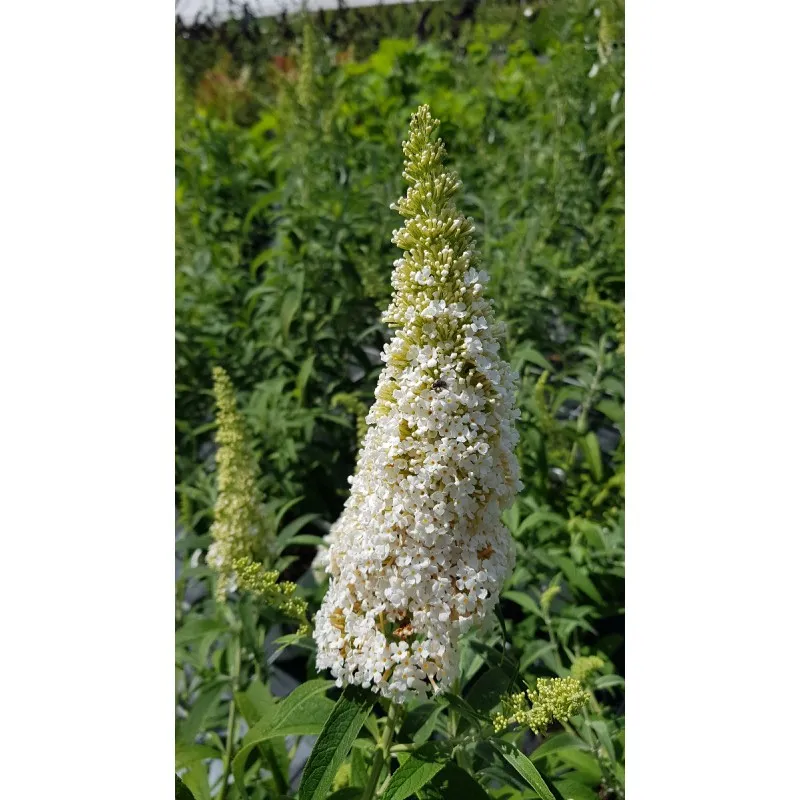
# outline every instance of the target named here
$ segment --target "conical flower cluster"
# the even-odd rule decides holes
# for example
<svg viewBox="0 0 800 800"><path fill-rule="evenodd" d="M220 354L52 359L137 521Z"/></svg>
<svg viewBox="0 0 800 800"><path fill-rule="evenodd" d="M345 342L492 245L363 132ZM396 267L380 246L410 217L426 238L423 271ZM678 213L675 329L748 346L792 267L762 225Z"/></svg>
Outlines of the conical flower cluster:
<svg viewBox="0 0 800 800"><path fill-rule="evenodd" d="M426 105L413 115L408 140L403 145L408 193L393 206L407 221L392 239L405 253L394 265L392 302L383 320L395 331L382 356L385 364L368 417L368 427L342 516L331 530L326 568L332 579L315 624L318 670L330 669L338 685L359 684L397 702L447 689L458 673L458 636L486 619L491 612L514 559L513 543L499 516L521 487L514 450L518 437L513 425L519 413L514 406L514 375L499 355L500 326L495 322L492 305L484 295L488 276L477 268L473 223L456 210L453 199L462 184L443 164L445 149Z"/></svg>
<svg viewBox="0 0 800 800"><path fill-rule="evenodd" d="M217 448L218 491L211 531L213 541L207 553L207 563L215 569L218 575L216 591L217 600L222 603L229 593L238 590L249 591L286 616L298 621L304 634L308 626L306 615L307 603L295 596L296 586L293 582L279 582L279 572L265 568L263 561L268 558L273 536L265 518L257 487L257 466L248 445L245 423L237 409L234 389L228 374L218 366L214 371L214 389L217 406Z"/></svg>
<svg viewBox="0 0 800 800"><path fill-rule="evenodd" d="M207 555L207 562L218 571L217 592L218 600L222 601L229 592L236 590L238 583L234 563L243 558L261 560L266 556L268 533L258 498L256 463L249 448L244 421L238 411L234 388L228 375L221 367L215 367L213 371L215 397L217 405L217 495L211 532L213 540Z"/></svg>

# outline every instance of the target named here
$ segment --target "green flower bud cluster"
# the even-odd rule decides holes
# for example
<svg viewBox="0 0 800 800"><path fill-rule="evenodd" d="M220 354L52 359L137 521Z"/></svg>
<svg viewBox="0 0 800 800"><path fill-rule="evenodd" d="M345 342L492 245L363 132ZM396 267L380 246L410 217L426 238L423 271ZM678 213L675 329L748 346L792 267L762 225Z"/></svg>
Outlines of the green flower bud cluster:
<svg viewBox="0 0 800 800"><path fill-rule="evenodd" d="M556 577L551 583L541 594L540 601L542 611L545 617L549 617L550 609L553 601L559 593L561 588L558 580Z"/></svg>
<svg viewBox="0 0 800 800"><path fill-rule="evenodd" d="M605 662L600 656L579 656L573 663L570 671L572 676L579 681L583 683L593 673L599 670L604 666Z"/></svg>
<svg viewBox="0 0 800 800"><path fill-rule="evenodd" d="M206 561L218 571L217 598L220 602L237 586L234 562L241 559L261 560L266 556L268 532L258 495L256 462L249 447L244 421L237 409L234 389L228 374L217 366L214 370L214 391L217 404L217 484L218 492L214 510L214 521L211 528L213 543L209 549Z"/></svg>
<svg viewBox="0 0 800 800"><path fill-rule="evenodd" d="M262 562L269 558L274 538L260 502L257 484L257 466L250 447L244 420L237 409L235 393L231 380L223 368L215 367L214 372L214 390L217 406L217 496L211 533L213 540L206 558L207 562L218 574L216 593L217 600L222 603L229 593L240 588L252 592L277 610L298 621L307 631L306 602L295 596L296 584L288 582L278 582L278 572L267 570Z"/></svg>
<svg viewBox="0 0 800 800"><path fill-rule="evenodd" d="M288 617L297 621L300 626L298 633L304 635L310 632L310 626L307 619L307 604L305 600L295 596L297 585L288 581L278 582L279 573L274 570L266 570L263 566L247 558L241 558L233 562L233 568L240 588L250 592L271 607Z"/></svg>
<svg viewBox="0 0 800 800"><path fill-rule="evenodd" d="M302 36L302 48L300 66L297 87L297 98L302 114L306 116L310 113L314 104L314 84L316 47L315 42L313 24L309 16L306 16L303 27Z"/></svg>
<svg viewBox="0 0 800 800"><path fill-rule="evenodd" d="M578 712L589 701L589 695L578 680L572 677L566 678L538 678L535 689L507 696L502 699L502 711L493 717L494 730L499 733L513 723L527 727L536 734L542 733L556 720L564 722Z"/></svg>

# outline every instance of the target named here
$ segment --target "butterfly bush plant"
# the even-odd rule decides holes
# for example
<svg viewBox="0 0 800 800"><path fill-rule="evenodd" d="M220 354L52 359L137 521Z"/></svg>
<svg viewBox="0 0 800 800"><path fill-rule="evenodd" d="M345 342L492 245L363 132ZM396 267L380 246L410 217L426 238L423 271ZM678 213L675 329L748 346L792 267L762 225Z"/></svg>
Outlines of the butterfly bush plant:
<svg viewBox="0 0 800 800"><path fill-rule="evenodd" d="M456 208L461 182L445 165L445 148L427 105L413 114L403 150L407 193L392 206L406 221L392 238L403 254L394 264L391 301L382 319L393 333L381 356L384 364L361 434L361 446L344 509L323 540L298 534L312 514L281 528L285 510L263 497L246 422L237 407L234 385L221 367L214 372L217 413L217 486L206 566L215 582L218 616L181 629L179 644L195 644L199 671L221 631L227 631L227 645L214 654L230 681L213 685L191 709L207 712L222 695L229 697L221 770L214 793L216 798L384 799L578 798L597 796L559 770L549 773L548 754L565 751L610 762L615 747L603 737L602 711L592 691L591 676L606 667L601 657L576 655L570 667L558 662L555 676L535 673L512 657L498 600L515 562L515 544L502 517L522 487L516 455L515 374L500 353L505 333L487 293L488 275L481 267L473 223ZM292 626L293 632L272 643L273 651L308 652L319 674L278 701L262 678L259 655L267 644L256 620L263 617ZM293 564L292 544L320 543L312 572L326 592L312 620L295 583L279 578ZM178 744L179 790L186 797L211 797L202 762L213 749L184 735ZM608 797L623 796L610 764L601 778ZM297 746L308 735L317 736L310 754ZM555 583L548 592L551 601L561 588ZM539 613L550 611L543 595Z"/></svg>

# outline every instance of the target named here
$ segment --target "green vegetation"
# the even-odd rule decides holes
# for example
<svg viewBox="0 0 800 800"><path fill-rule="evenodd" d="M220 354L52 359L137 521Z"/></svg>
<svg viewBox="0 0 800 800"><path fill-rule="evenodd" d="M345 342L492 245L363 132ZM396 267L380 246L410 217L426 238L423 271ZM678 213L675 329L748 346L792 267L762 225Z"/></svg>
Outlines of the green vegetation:
<svg viewBox="0 0 800 800"><path fill-rule="evenodd" d="M216 45L180 41L176 88L176 501L179 513L176 621L177 764L184 796L207 798L366 798L368 788L386 798L620 798L624 796L623 642L624 564L624 7L613 0L538 5L530 18L518 7L487 8L453 34L442 9L437 35L416 38L419 9L395 7L392 29L362 26L350 49L335 44L323 26L290 19L293 41L275 36L277 22L263 21L265 49L227 55ZM519 373L519 458L524 489L505 518L517 546L517 564L504 590L496 625L464 638L459 690L400 710L334 687L329 675L315 673L313 641L297 629L305 602L312 621L325 589L314 580L310 566L322 537L340 514L373 395L387 333L379 318L389 299L392 263L401 253L390 241L403 220L389 207L404 191L401 144L412 112L424 102L440 120L449 160L465 185L459 206L472 217L498 319L507 324L505 356ZM242 565L241 589L227 595L206 561L218 499L214 370L219 366L231 377L247 443L245 481L253 504L240 506L249 526L265 530L269 556ZM331 743L333 771L322 767L298 782L308 736L321 735L318 747ZM573 692L538 709L537 700L561 685ZM536 722L530 725L492 725L498 714ZM278 603L272 587L284 585L288 594ZM372 9L362 19L376 21L386 9ZM271 589L253 593L267 573Z"/></svg>

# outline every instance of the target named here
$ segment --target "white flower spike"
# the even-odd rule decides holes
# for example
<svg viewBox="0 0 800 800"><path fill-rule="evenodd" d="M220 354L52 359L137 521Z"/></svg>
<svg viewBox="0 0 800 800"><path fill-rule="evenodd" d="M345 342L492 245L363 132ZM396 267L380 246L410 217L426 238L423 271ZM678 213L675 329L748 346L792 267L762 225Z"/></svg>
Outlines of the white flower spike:
<svg viewBox="0 0 800 800"><path fill-rule="evenodd" d="M331 578L323 604L316 616L317 669L330 669L338 685L357 684L398 702L448 689L458 672L458 636L484 621L491 613L514 560L514 544L499 515L521 488L514 448L519 438L513 425L520 414L514 406L514 375L499 355L500 324L495 323L492 304L483 294L489 276L478 268L473 223L456 210L453 199L461 185L455 173L444 168L445 144L432 136L438 124L423 105L411 119L408 141L403 144L408 193L393 206L406 220L404 228L394 232L393 242L405 251L392 275L393 299L383 319L396 332L382 354L385 365L376 390L376 400L367 417L368 426L344 511L331 531L329 551L320 558Z"/></svg>

